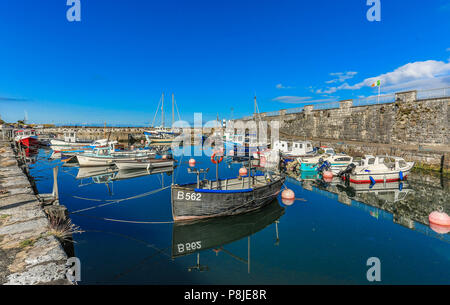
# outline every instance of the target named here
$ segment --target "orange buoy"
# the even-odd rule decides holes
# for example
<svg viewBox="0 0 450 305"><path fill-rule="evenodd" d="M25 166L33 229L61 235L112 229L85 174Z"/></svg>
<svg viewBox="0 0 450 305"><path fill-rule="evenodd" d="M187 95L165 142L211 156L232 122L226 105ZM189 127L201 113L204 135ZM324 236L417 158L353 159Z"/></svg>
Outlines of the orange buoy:
<svg viewBox="0 0 450 305"><path fill-rule="evenodd" d="M283 204L287 205L291 205L294 203L295 199L295 194L292 190L288 189L286 189L282 191L281 195Z"/></svg>
<svg viewBox="0 0 450 305"><path fill-rule="evenodd" d="M331 178L332 180L333 176L333 173L330 171L325 171L322 173L322 177L325 179L329 179Z"/></svg>
<svg viewBox="0 0 450 305"><path fill-rule="evenodd" d="M162 159L165 160L167 159L167 155L162 155Z"/></svg>
<svg viewBox="0 0 450 305"><path fill-rule="evenodd" d="M440 226L449 226L450 228L450 216L444 212L442 212L442 208L440 211L433 211L433 212L429 214L429 220L430 224L434 224Z"/></svg>
<svg viewBox="0 0 450 305"><path fill-rule="evenodd" d="M189 166L194 167L196 164L196 160L193 158L191 158L188 163L189 163Z"/></svg>
<svg viewBox="0 0 450 305"><path fill-rule="evenodd" d="M244 167L243 167L239 169L239 176L247 176L248 172L246 168Z"/></svg>

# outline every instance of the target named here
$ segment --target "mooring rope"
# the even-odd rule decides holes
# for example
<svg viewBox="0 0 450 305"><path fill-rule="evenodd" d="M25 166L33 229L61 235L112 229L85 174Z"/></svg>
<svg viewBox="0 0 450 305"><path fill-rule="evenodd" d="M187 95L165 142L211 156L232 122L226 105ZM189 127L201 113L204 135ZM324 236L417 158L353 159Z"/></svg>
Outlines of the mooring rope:
<svg viewBox="0 0 450 305"><path fill-rule="evenodd" d="M77 214L80 216L107 221L118 222L124 223L141 224L171 224L175 222L173 221L143 221L127 220L115 219L102 217L98 217L89 215L81 214Z"/></svg>
<svg viewBox="0 0 450 305"><path fill-rule="evenodd" d="M134 196L126 198L120 199L110 200L106 200L107 202L105 203L90 207L70 212L68 213L70 214L74 214L85 211L97 208L102 207L116 203L117 203L129 200L140 198L154 194L164 190L170 187L171 186L166 187L148 192ZM92 201L101 201L103 200L96 199L92 199L79 197L77 196L73 196L73 198Z"/></svg>

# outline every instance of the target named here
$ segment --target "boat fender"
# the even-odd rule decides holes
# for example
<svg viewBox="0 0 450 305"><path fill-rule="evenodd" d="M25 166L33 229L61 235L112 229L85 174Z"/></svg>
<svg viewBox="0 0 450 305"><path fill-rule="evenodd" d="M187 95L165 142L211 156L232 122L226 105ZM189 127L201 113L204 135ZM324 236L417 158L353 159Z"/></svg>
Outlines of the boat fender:
<svg viewBox="0 0 450 305"><path fill-rule="evenodd" d="M399 173L399 178L402 182L404 180L403 173L401 170Z"/></svg>
<svg viewBox="0 0 450 305"><path fill-rule="evenodd" d="M371 184L376 184L376 183L375 179L371 176L369 176L369 178L371 182Z"/></svg>

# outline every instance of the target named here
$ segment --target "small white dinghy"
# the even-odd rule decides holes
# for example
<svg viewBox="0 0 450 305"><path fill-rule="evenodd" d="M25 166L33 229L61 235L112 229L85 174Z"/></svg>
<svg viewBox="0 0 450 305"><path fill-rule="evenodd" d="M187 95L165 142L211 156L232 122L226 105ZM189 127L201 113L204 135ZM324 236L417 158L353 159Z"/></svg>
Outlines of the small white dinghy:
<svg viewBox="0 0 450 305"><path fill-rule="evenodd" d="M111 147L99 147L95 148L93 152L87 152L76 155L80 167L93 166L113 166L116 162L121 161L147 160L151 158L154 158L156 154L152 151L138 150L122 152L114 152Z"/></svg>
<svg viewBox="0 0 450 305"><path fill-rule="evenodd" d="M149 158L147 159L125 160L116 160L115 163L116 167L120 170L139 169L145 169L149 170L157 168L169 167L173 167L176 161L172 159L159 159Z"/></svg>

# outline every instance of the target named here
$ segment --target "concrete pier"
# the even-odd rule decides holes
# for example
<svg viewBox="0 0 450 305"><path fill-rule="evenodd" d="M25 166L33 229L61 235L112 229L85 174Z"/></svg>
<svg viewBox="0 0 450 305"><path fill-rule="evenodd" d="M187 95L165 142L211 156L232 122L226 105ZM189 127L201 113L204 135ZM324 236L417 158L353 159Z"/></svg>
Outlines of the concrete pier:
<svg viewBox="0 0 450 305"><path fill-rule="evenodd" d="M71 284L66 278L66 266L67 256L59 240L50 233L49 221L33 189L28 177L21 168L10 142L0 141L0 284L21 285L46 284Z"/></svg>

